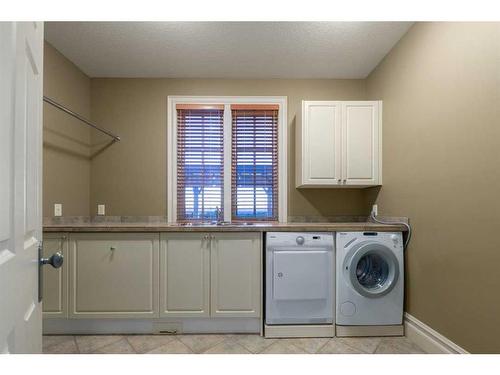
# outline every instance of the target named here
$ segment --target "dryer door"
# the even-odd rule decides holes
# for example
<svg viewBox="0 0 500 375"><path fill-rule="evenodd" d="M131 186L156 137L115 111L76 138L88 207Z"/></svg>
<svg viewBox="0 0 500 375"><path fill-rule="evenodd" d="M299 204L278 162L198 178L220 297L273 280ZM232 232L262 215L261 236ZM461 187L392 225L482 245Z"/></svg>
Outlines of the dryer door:
<svg viewBox="0 0 500 375"><path fill-rule="evenodd" d="M351 251L344 264L344 275L349 283L357 292L366 297L378 298L385 295L393 289L398 279L400 272L397 259L393 252L387 247L379 243L367 241L369 242L363 242L355 246Z"/></svg>
<svg viewBox="0 0 500 375"><path fill-rule="evenodd" d="M266 315L265 320L267 325L292 324L330 324L335 321L333 317L334 295L334 273L333 252L331 248L312 248L303 247L299 248L290 248L268 249L266 264Z"/></svg>
<svg viewBox="0 0 500 375"><path fill-rule="evenodd" d="M327 300L331 292L331 288L329 284L331 271L330 252L326 250L309 250L302 251L274 251L273 274L273 297L275 300L302 301L322 299Z"/></svg>

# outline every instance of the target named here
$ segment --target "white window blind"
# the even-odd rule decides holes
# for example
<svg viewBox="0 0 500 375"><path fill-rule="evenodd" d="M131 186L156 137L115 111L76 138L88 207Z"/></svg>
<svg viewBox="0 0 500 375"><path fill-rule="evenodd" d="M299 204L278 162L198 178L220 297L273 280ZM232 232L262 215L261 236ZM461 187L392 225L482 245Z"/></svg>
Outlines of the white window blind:
<svg viewBox="0 0 500 375"><path fill-rule="evenodd" d="M222 105L207 105L176 105L177 113L177 222L216 220L216 207L223 209L224 183L223 173L224 167L223 117L224 111Z"/></svg>
<svg viewBox="0 0 500 375"><path fill-rule="evenodd" d="M232 182L231 190L232 204L232 221L278 221L278 109L278 105L232 105L232 174L231 178Z"/></svg>

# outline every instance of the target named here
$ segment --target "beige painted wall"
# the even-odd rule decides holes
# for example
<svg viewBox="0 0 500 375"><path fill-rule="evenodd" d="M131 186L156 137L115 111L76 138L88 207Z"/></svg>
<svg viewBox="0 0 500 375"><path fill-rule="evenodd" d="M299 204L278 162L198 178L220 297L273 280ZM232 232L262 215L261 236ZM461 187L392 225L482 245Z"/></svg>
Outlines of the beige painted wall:
<svg viewBox="0 0 500 375"><path fill-rule="evenodd" d="M288 123L289 139L288 160L289 168L288 209L289 215L316 215L369 214L369 206L364 199L362 190L318 189L297 190L294 186L295 176L295 127L301 116L301 99L321 100L359 100L365 97L365 80L235 80L213 79L91 79L91 114L93 120L120 135L123 140L110 146L92 160L91 175L91 213L95 213L97 203L105 203L107 215L166 215L166 145L167 95L268 95L288 97Z"/></svg>
<svg viewBox="0 0 500 375"><path fill-rule="evenodd" d="M48 104L44 102L43 133L43 216L53 216L53 203L63 203L63 216L89 215L90 167L89 150L90 134L89 128L83 125L78 121ZM90 79L85 75L73 64L49 44L45 42L44 51L44 95L49 97L86 117L90 117Z"/></svg>
<svg viewBox="0 0 500 375"><path fill-rule="evenodd" d="M500 352L500 309L498 267L500 252L494 237L500 222L500 203L495 198L500 190L500 24L423 23L413 27L366 80L204 80L168 79L95 79L89 80L48 45L45 51L45 92L85 114L89 111L90 97L92 119L120 135L124 141L108 146L92 159L91 179L88 159L73 155L72 150L86 151L89 136L81 125L69 123L65 115L52 113L45 104L44 130L45 144L49 138L48 127L65 134L57 140L71 142L64 150L44 144L44 212L55 201L65 203L64 215L86 214L90 200L90 213L94 215L97 202L106 203L108 215L163 215L166 211L166 100L168 95L288 95L289 145L289 215L310 215L359 214L368 212L371 203L377 201L381 215L409 216L414 227L414 236L407 253L407 311L468 350L474 352ZM383 99L384 186L380 189L354 190L295 190L294 185L294 161L295 127L300 118L301 99ZM107 139L91 135L98 148L105 147Z"/></svg>
<svg viewBox="0 0 500 375"><path fill-rule="evenodd" d="M383 149L384 156L383 173L384 184L377 198L380 215L409 215L414 228L414 236L407 252L407 311L471 352L500 352L500 282L498 267L500 263L500 248L496 236L500 223L500 202L497 198L500 190L500 24L423 23L414 25L366 81L368 99L380 99L384 100ZM372 201L376 195L376 191L367 191L367 200Z"/></svg>

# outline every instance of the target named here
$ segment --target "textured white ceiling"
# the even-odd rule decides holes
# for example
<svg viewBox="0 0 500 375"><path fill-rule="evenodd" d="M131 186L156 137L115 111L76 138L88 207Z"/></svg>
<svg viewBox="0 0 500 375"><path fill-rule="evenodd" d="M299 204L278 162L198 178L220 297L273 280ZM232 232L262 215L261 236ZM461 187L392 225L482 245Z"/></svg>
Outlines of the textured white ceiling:
<svg viewBox="0 0 500 375"><path fill-rule="evenodd" d="M408 29L412 23L406 22L47 22L45 26L45 39L91 77L158 77L181 78L365 78L376 66Z"/></svg>

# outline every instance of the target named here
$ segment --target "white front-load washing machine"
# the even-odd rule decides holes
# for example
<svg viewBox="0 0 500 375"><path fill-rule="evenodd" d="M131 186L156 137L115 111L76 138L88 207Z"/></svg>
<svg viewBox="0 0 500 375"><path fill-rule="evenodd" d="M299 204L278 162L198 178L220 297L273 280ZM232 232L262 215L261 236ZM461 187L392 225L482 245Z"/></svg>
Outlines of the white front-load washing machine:
<svg viewBox="0 0 500 375"><path fill-rule="evenodd" d="M404 265L402 232L338 232L336 236L336 326L384 326L401 325L403 317L404 282Z"/></svg>

